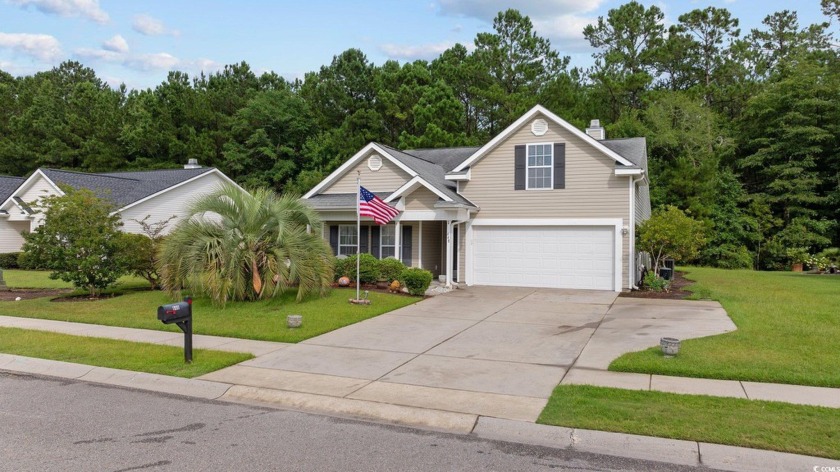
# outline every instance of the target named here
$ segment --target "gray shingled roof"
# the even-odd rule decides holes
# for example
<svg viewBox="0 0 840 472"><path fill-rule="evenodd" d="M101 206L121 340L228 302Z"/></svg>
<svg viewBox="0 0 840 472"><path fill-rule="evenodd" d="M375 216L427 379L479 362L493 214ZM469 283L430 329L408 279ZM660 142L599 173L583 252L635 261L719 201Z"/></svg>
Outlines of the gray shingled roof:
<svg viewBox="0 0 840 472"><path fill-rule="evenodd" d="M383 144L376 143L381 147L387 150L389 154L402 163L413 170L424 180L457 203L474 206L471 202L456 192L455 183L445 180L445 176L446 172L442 166Z"/></svg>
<svg viewBox="0 0 840 472"><path fill-rule="evenodd" d="M14 192L25 180L25 179L17 177L5 176L0 176L0 205L8 199Z"/></svg>
<svg viewBox="0 0 840 472"><path fill-rule="evenodd" d="M60 186L64 185L74 188L83 188L91 190L100 197L111 201L119 208L123 207L202 174L212 171L210 166L196 169L179 169L95 174L42 168L41 171L51 180Z"/></svg>
<svg viewBox="0 0 840 472"><path fill-rule="evenodd" d="M356 204L355 193L341 193L337 194L321 194L315 195L307 199L301 200L315 209L321 210L340 209L355 208ZM372 192L383 200L393 192Z"/></svg>
<svg viewBox="0 0 840 472"><path fill-rule="evenodd" d="M647 160L646 139L643 137L637 137L635 138L629 138L605 140L600 141L603 145L630 161L635 165L647 172Z"/></svg>
<svg viewBox="0 0 840 472"><path fill-rule="evenodd" d="M447 172L451 171L477 151L480 147L456 147L454 148L431 148L407 150L402 151L405 153L436 164L440 166Z"/></svg>

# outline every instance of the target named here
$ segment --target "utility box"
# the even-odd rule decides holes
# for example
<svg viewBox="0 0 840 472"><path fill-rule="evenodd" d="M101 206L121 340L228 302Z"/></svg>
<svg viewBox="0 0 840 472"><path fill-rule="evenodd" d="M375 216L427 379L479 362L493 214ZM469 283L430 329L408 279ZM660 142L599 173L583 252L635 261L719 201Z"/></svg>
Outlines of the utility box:
<svg viewBox="0 0 840 472"><path fill-rule="evenodd" d="M186 297L184 301L176 303L159 306L157 312L157 319L165 324L177 324L184 333L184 354L186 363L192 363L192 298Z"/></svg>

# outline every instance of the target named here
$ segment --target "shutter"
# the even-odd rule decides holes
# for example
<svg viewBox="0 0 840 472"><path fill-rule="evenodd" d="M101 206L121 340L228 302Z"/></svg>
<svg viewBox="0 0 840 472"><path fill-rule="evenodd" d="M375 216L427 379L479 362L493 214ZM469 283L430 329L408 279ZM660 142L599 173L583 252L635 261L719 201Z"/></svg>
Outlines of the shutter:
<svg viewBox="0 0 840 472"><path fill-rule="evenodd" d="M360 244L359 249L360 253L368 253L368 240L369 226L360 226Z"/></svg>
<svg viewBox="0 0 840 472"><path fill-rule="evenodd" d="M401 239L402 253L402 261L407 267L412 265L412 226L402 226L402 235Z"/></svg>
<svg viewBox="0 0 840 472"><path fill-rule="evenodd" d="M553 189L565 189L565 143L554 143L553 155L554 173L553 179L554 179Z"/></svg>
<svg viewBox="0 0 840 472"><path fill-rule="evenodd" d="M526 190L526 145L515 145L514 162L515 160L514 190Z"/></svg>
<svg viewBox="0 0 840 472"><path fill-rule="evenodd" d="M380 232L381 230L379 226L371 226L371 254L377 258L381 258L380 249Z"/></svg>
<svg viewBox="0 0 840 472"><path fill-rule="evenodd" d="M329 225L329 243L334 255L338 255L339 233L339 227L336 225Z"/></svg>

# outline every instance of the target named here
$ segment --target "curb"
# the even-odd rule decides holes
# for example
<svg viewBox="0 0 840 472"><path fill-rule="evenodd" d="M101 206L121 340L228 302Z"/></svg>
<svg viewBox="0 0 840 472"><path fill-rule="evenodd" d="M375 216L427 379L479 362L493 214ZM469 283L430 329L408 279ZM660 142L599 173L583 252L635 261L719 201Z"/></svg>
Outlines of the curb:
<svg viewBox="0 0 840 472"><path fill-rule="evenodd" d="M731 471L817 471L840 470L840 461L824 458L717 444L535 424L528 422L369 401L230 384L197 379L189 379L5 354L0 353L0 372L40 375L197 398L280 408L330 416L365 420L470 436L477 438L606 455Z"/></svg>

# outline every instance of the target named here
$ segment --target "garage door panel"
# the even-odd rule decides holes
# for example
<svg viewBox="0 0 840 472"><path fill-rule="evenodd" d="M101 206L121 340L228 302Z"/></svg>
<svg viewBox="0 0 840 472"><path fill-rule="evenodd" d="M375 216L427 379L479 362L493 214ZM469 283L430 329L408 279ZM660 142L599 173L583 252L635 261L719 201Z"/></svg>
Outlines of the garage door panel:
<svg viewBox="0 0 840 472"><path fill-rule="evenodd" d="M614 227L608 227L514 226L504 227L479 227L473 230L474 279L476 284L613 290L614 277Z"/></svg>

